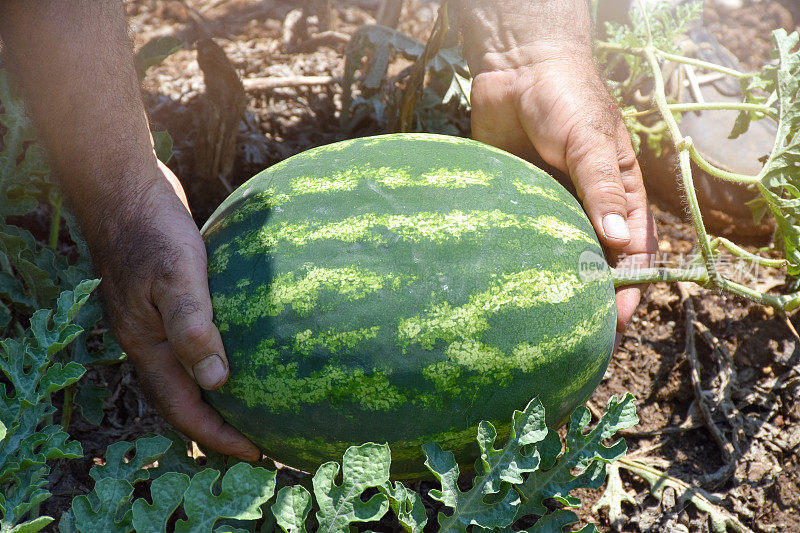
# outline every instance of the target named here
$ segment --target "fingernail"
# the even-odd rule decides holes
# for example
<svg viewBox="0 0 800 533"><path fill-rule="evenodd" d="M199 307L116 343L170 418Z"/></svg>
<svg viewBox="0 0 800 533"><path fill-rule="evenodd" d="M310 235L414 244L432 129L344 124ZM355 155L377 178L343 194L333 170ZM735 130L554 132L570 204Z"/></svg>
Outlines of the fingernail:
<svg viewBox="0 0 800 533"><path fill-rule="evenodd" d="M261 459L261 453L258 451L249 451L241 454L237 454L238 458L244 461L251 462L255 462Z"/></svg>
<svg viewBox="0 0 800 533"><path fill-rule="evenodd" d="M606 237L617 240L624 241L630 240L630 234L627 223L621 215L615 213L611 213L604 216L602 224Z"/></svg>
<svg viewBox="0 0 800 533"><path fill-rule="evenodd" d="M196 382L202 387L206 389L212 389L220 384L225 380L227 372L224 364L218 354L213 354L197 362L192 368Z"/></svg>

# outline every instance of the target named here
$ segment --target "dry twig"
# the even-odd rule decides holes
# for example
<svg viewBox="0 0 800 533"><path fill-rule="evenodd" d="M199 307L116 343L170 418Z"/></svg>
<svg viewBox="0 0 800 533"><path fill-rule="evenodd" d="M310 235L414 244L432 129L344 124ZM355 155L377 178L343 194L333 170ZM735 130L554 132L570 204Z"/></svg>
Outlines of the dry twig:
<svg viewBox="0 0 800 533"><path fill-rule="evenodd" d="M695 336L697 317L692 298L689 291L687 282L678 282L677 286L682 299L685 315L685 357L690 366L690 373L693 389L701 419L723 454L725 464L715 472L700 477L700 483L705 486L712 487L718 486L729 478L734 473L736 466L736 461L740 453L738 445L730 442L714 421L708 402L708 393L702 389L702 384L700 374L700 367L695 344ZM727 366L732 372L732 365ZM727 393L729 399L730 395L729 389ZM727 382L731 382L728 377Z"/></svg>
<svg viewBox="0 0 800 533"><path fill-rule="evenodd" d="M450 26L448 16L448 9L447 0L443 0L440 5L438 15L434 28L422 54L417 58L405 87L400 94L395 116L396 120L393 128L394 132L408 132L413 130L414 115L413 113L415 104L421 96L428 62L436 55L447 37Z"/></svg>

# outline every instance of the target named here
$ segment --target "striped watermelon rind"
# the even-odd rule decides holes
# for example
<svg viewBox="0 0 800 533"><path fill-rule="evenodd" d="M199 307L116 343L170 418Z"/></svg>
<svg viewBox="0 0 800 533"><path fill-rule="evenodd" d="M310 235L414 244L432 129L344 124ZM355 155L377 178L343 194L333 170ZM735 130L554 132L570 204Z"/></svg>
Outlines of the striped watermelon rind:
<svg viewBox="0 0 800 533"><path fill-rule="evenodd" d="M579 204L550 176L525 161L490 146L465 139L427 134L397 134L349 140L316 148L283 161L252 178L224 201L202 229L208 250L210 287L215 315L231 365L231 378L223 388L206 394L207 400L272 458L296 468L313 471L323 462L339 458L348 446L368 441L390 443L395 478L426 477L420 445L435 440L467 464L476 458L475 432L479 420L491 420L502 436L513 409L521 409L536 395L547 409L549 424L558 424L595 389L606 368L613 344L616 318L613 285L607 268L586 277L579 269L581 253L602 258L602 250Z"/></svg>

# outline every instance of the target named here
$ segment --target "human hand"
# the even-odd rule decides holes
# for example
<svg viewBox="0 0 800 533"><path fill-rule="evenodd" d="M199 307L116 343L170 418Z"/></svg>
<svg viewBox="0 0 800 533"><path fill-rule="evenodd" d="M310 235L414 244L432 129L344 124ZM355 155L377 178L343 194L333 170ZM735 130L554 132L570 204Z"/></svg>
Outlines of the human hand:
<svg viewBox="0 0 800 533"><path fill-rule="evenodd" d="M259 450L247 439L224 421L216 411L202 400L200 388L213 389L222 385L228 377L227 360L219 333L212 321L212 310L207 280L205 245L189 213L185 195L176 176L160 162L155 176L137 189L133 197L117 198L107 215L98 218L99 228L87 235L96 269L102 278L101 285L109 317L118 341L136 366L142 388L164 418L177 429L190 438L219 452L251 461L261 458Z"/></svg>
<svg viewBox="0 0 800 533"><path fill-rule="evenodd" d="M612 264L622 262L626 268L647 267L656 249L655 226L648 206L640 169L625 125L596 70L590 54L568 47L560 51L552 50L535 61L516 61L525 55L516 53L514 58L494 58L474 75L472 90L472 137L534 161L539 158L569 175L587 214ZM641 296L642 286L634 286L616 289L617 329L620 333L632 316ZM503 68L492 68L492 63Z"/></svg>

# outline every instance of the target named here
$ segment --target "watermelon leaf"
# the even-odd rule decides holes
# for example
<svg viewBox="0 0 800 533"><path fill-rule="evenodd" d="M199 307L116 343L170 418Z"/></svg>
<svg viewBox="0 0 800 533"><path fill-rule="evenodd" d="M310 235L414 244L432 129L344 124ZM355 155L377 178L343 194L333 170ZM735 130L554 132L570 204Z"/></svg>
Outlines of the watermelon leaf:
<svg viewBox="0 0 800 533"><path fill-rule="evenodd" d="M790 263L787 269L791 276L800 276L800 228L796 225L800 212L800 175L797 171L797 166L800 162L800 100L796 97L800 91L800 51L798 47L800 36L797 32L789 34L783 29L777 29L772 35L775 46L773 54L778 61L777 66L768 65L760 75L775 91L776 104L778 112L778 128L775 145L760 174L761 179L759 189L775 218L778 228L776 240L783 250L784 257Z"/></svg>
<svg viewBox="0 0 800 533"><path fill-rule="evenodd" d="M97 481L92 492L87 495L80 495L73 499L71 510L73 515L74 525L78 531L101 531L111 533L126 533L132 530L130 499L133 492L133 487L127 480L110 478L104 478Z"/></svg>
<svg viewBox="0 0 800 533"><path fill-rule="evenodd" d="M428 494L434 499L453 509L451 516L439 512L438 519L441 530L466 532L469 524L491 529L508 527L513 521L515 512L520 502L519 496L515 491L507 489L501 498L486 504L482 480L477 476L473 486L468 492L462 492L458 487L459 468L452 453L446 452L436 443L429 443L423 446L426 457L426 465L440 481L442 487L441 491L433 489Z"/></svg>
<svg viewBox="0 0 800 533"><path fill-rule="evenodd" d="M617 463L606 465L607 477L607 481L605 490L602 496L592 508L592 512L596 512L603 507L608 507L608 519L611 524L617 524L623 518L622 511L622 501L635 505L636 502L633 496L625 489L619 473L619 467Z"/></svg>
<svg viewBox="0 0 800 533"><path fill-rule="evenodd" d="M563 533L563 528L569 525L576 524L579 520L576 514L570 511L560 509L539 519L534 526L523 531L526 533ZM597 529L593 524L589 524L574 533L597 533Z"/></svg>
<svg viewBox="0 0 800 533"><path fill-rule="evenodd" d="M389 509L388 497L384 494L374 494L366 503L360 499L362 494L366 489L383 487L389 483L389 469L391 458L388 445L382 444L367 443L359 446L351 446L345 451L342 463L342 481L339 486L335 482L340 470L339 463L329 462L320 466L312 480L314 492L319 508L316 514L320 531L348 533L351 522L366 522L380 519Z"/></svg>
<svg viewBox="0 0 800 533"><path fill-rule="evenodd" d="M167 431L164 436L171 441L171 445L167 450L158 460L158 466L150 471L151 477L155 479L160 476L170 472L176 472L183 473L191 477L208 466L201 467L189 453L187 443L176 431Z"/></svg>
<svg viewBox="0 0 800 533"><path fill-rule="evenodd" d="M552 498L565 505L575 507L580 506L580 499L570 496L571 491L578 488L598 488L605 480L605 465L615 461L626 453L627 447L624 440L619 440L610 446L604 446L603 441L622 429L628 428L638 423L633 396L628 393L620 400L613 396L609 399L605 413L592 431L583 433L592 416L586 407L577 408L571 415L563 453L558 435L550 429L547 437L539 443L538 448L542 458L541 469L531 473L523 483L515 486L523 500L517 511L516 519L530 514L542 516L546 514L544 499Z"/></svg>
<svg viewBox="0 0 800 533"><path fill-rule="evenodd" d="M488 422L481 422L478 429L478 440L481 451L481 456L476 466L476 471L483 474L484 493L494 493L499 492L503 481L514 484L523 483L522 473L535 471L538 467L540 462L538 450L534 450L527 454L523 453L523 447L539 442L545 438L548 432L545 422L545 411L540 401L536 398L528 404L523 412L514 411L512 418L513 424L510 436L502 450L493 449L497 434L494 427Z"/></svg>
<svg viewBox="0 0 800 533"><path fill-rule="evenodd" d="M135 531L166 531L167 522L181 502L190 482L189 475L175 472L168 472L153 481L150 487L152 505L143 498L139 498L134 501L132 510L133 514L132 523Z"/></svg>
<svg viewBox="0 0 800 533"><path fill-rule="evenodd" d="M147 69L160 63L175 52L183 48L184 44L182 40L172 36L155 37L147 42L137 51L134 59L138 77L141 82L144 79Z"/></svg>
<svg viewBox="0 0 800 533"><path fill-rule="evenodd" d="M47 476L50 468L42 464L32 467L26 468L11 476L10 482L3 483L0 493L0 513L2 517L0 521L0 531L16 531L17 529L25 531L37 531L51 522L52 518L48 516L43 516L26 522L22 521L28 513L34 509L42 502L51 496L50 492L42 488L47 482Z"/></svg>
<svg viewBox="0 0 800 533"><path fill-rule="evenodd" d="M401 482L395 482L394 485L388 484L380 489L382 493L387 495L389 502L391 508L395 514L401 526L409 533L422 533L423 529L427 522L427 514L421 499L420 495L416 492L406 487Z"/></svg>
<svg viewBox="0 0 800 533"><path fill-rule="evenodd" d="M219 518L230 518L240 520L251 520L261 518L262 514L260 507L274 495L276 480L276 473L260 467L254 467L244 461L236 464L227 471L222 479L219 495L215 495L212 488L220 475L219 470L205 469L192 478L184 495L184 510L188 519L177 521L175 532L210 531Z"/></svg>
<svg viewBox="0 0 800 533"><path fill-rule="evenodd" d="M4 375L0 388L0 520L0 531L37 531L53 521L51 517L41 516L24 521L50 494L45 488L50 469L45 463L53 459L82 457L83 453L80 443L68 440L69 436L60 425L52 424L52 415L56 411L51 401L52 393L75 382L85 371L78 363L61 364L52 362L53 345L64 345L74 338L75 325L70 322L97 283L97 281L82 282L74 291L62 291L55 310L40 309L36 311L28 329L22 331L18 338L0 339L0 371ZM37 331L41 326L46 332Z"/></svg>
<svg viewBox="0 0 800 533"><path fill-rule="evenodd" d="M277 525L286 533L306 533L305 523L312 507L310 494L304 487L297 485L292 486L285 486L278 492L275 503L271 506L271 510L277 521Z"/></svg>
<svg viewBox="0 0 800 533"><path fill-rule="evenodd" d="M522 473L535 472L540 462L539 451L535 449L525 454L526 447L544 440L548 433L545 423L544 409L539 399L533 399L523 411L515 411L512 417L512 427L510 435L502 450L495 450L494 445L497 435L495 428L489 422L483 421L479 426L477 439L481 450L481 457L476 463L477 475L470 490L462 492L456 484L459 474L459 469L452 453L442 451L438 444L426 444L423 448L427 457L426 465L441 482L442 491L430 490L431 497L454 509L450 516L440 513L438 518L441 529L463 531L471 524L485 528L503 528L511 525L520 502L518 493L510 489L510 484L523 483ZM488 502L486 496L502 492L502 494Z"/></svg>
<svg viewBox="0 0 800 533"><path fill-rule="evenodd" d="M90 471L90 476L97 481L107 478L123 479L132 485L150 478L150 473L144 467L152 463L161 457L172 444L166 437L158 436L138 438L133 445L125 440L112 444L107 448L105 465L94 466ZM133 448L135 448L135 456L129 461L125 461L125 455Z"/></svg>
<svg viewBox="0 0 800 533"><path fill-rule="evenodd" d="M76 402L83 418L93 425L98 426L102 421L104 416L103 407L103 400L111 395L111 391L108 388L100 387L92 383L82 383L78 387L76 398Z"/></svg>

